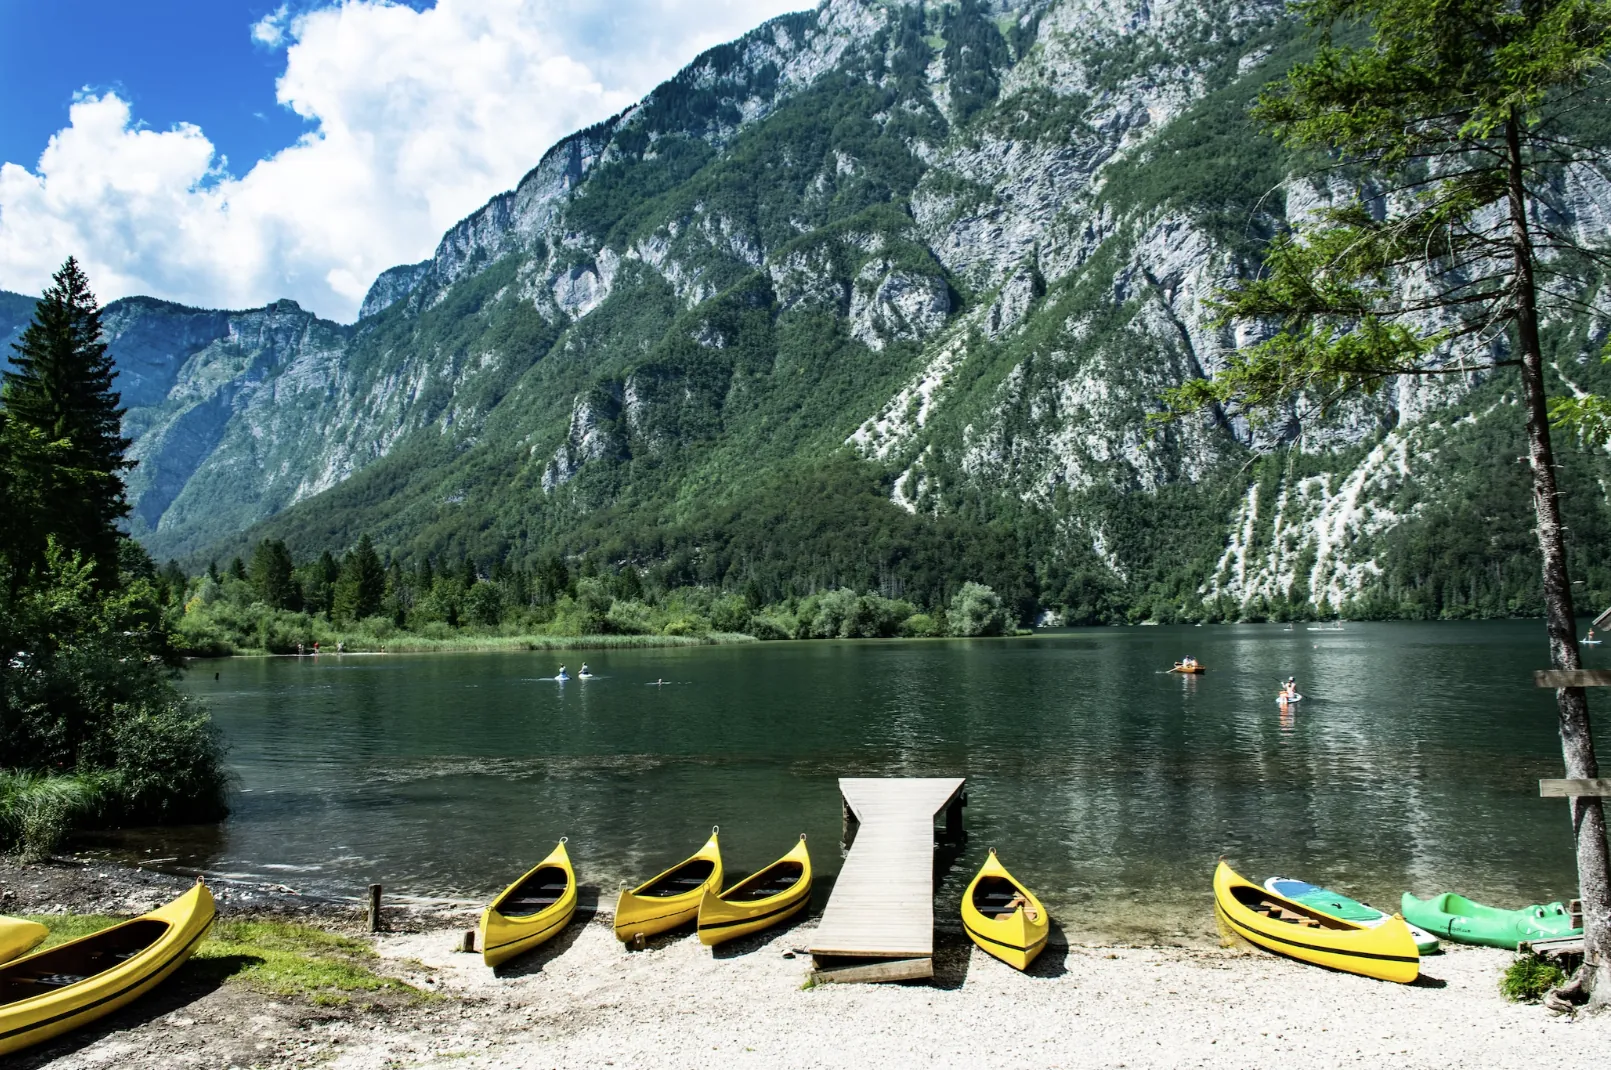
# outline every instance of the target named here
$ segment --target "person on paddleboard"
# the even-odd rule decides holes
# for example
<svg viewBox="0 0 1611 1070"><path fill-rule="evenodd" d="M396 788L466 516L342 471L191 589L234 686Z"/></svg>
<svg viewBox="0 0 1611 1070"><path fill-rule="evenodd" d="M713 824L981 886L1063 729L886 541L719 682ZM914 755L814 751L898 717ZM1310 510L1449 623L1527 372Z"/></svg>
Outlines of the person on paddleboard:
<svg viewBox="0 0 1611 1070"><path fill-rule="evenodd" d="M1285 682L1279 696L1282 699L1286 701L1294 701L1297 697L1297 691L1296 687L1295 676L1290 676Z"/></svg>

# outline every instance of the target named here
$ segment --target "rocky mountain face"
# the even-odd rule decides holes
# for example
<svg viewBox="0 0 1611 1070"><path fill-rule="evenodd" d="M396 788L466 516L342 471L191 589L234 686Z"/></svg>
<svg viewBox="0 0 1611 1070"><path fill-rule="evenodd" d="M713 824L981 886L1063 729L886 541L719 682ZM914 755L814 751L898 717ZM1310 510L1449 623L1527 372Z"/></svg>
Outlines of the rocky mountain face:
<svg viewBox="0 0 1611 1070"><path fill-rule="evenodd" d="M447 232L431 259L382 273L352 327L322 322L287 301L249 312L204 312L140 298L113 303L106 318L137 451L134 530L160 556L231 552L270 532L305 552L348 545L365 531L402 556L468 554L483 562L556 550L665 566L677 580L759 586L773 598L799 586L872 585L932 601L972 577L1007 591L1023 613L1071 620L1276 613L1350 605L1356 613L1461 615L1525 610L1535 582L1512 383L1462 377L1394 383L1383 395L1316 418L1295 405L1287 419L1255 428L1220 414L1163 428L1148 423L1163 388L1214 371L1245 338L1214 323L1214 293L1257 268L1261 242L1326 201L1354 194L1294 178L1295 163L1247 124L1247 103L1307 47L1278 0L1014 0L914 3L830 0L705 54L630 110L558 143L519 184ZM1603 389L1596 353L1606 323L1570 320L1551 325L1562 388ZM1603 456L1572 453L1569 510L1581 546L1608 529ZM1602 228L1611 197L1603 175L1579 174L1561 194L1563 222Z"/></svg>

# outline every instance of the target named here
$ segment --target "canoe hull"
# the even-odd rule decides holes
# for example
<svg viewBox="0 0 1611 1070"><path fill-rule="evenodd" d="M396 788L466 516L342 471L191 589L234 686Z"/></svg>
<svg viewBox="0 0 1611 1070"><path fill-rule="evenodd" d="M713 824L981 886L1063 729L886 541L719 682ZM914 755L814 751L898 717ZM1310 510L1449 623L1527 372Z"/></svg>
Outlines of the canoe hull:
<svg viewBox="0 0 1611 1070"><path fill-rule="evenodd" d="M809 855L803 835L799 843L775 863L725 893L705 890L697 912L697 927L700 940L705 945L712 946L776 926L798 915L809 905L813 875ZM760 899L738 901L726 898L777 867L792 864L802 867L798 880L789 888L777 894Z"/></svg>
<svg viewBox="0 0 1611 1070"><path fill-rule="evenodd" d="M622 942L629 942L640 936L647 937L665 932L696 920L706 891L719 891L723 873L717 834L713 833L704 846L692 856L634 889L620 891L614 921L614 933ZM713 869L699 886L685 893L669 896L651 896L644 893L678 869L698 860L707 860L714 863Z"/></svg>
<svg viewBox="0 0 1611 1070"><path fill-rule="evenodd" d="M482 914L478 927L484 962L490 967L496 967L539 946L560 932L576 913L578 894L574 870L563 840L549 855L505 890ZM530 915L505 915L498 908L500 903L545 868L559 869L564 874L565 888L559 900L551 906Z"/></svg>
<svg viewBox="0 0 1611 1070"><path fill-rule="evenodd" d="M49 929L41 924L17 918L0 916L0 963L8 962L30 951L48 936Z"/></svg>
<svg viewBox="0 0 1611 1070"><path fill-rule="evenodd" d="M25 957L0 968L6 976L29 977L30 965L38 960L41 971L48 971L53 956L79 946L89 946L118 929L154 921L166 924L165 932L141 951L117 965L80 981L0 1007L0 1055L18 1051L65 1033L108 1015L142 996L171 975L191 956L206 934L215 916L214 899L204 884L199 884L167 905L122 925Z"/></svg>
<svg viewBox="0 0 1611 1070"><path fill-rule="evenodd" d="M1045 947L1049 933L1049 914L1037 897L1007 871L992 849L983 865L970 883L962 898L961 915L967 935L980 949L1019 970L1026 970ZM1003 881L1026 899L1038 919L1030 922L1026 909L1018 907L1006 918L988 916L976 907L975 893L982 882L992 878Z"/></svg>
<svg viewBox="0 0 1611 1070"><path fill-rule="evenodd" d="M1406 891L1401 900L1401 911L1408 922L1451 941L1516 951L1519 942L1581 935L1582 929L1571 925L1570 915L1562 903L1537 904L1517 910L1507 910L1476 903L1453 893L1443 893L1424 901Z"/></svg>
<svg viewBox="0 0 1611 1070"><path fill-rule="evenodd" d="M1261 948L1304 962L1387 981L1408 984L1418 978L1420 955L1404 919L1393 917L1380 926L1368 928L1354 922L1338 919L1246 881L1222 861L1214 876L1216 915L1230 931ZM1314 920L1320 927L1312 928L1262 915L1247 902L1268 902L1292 914Z"/></svg>

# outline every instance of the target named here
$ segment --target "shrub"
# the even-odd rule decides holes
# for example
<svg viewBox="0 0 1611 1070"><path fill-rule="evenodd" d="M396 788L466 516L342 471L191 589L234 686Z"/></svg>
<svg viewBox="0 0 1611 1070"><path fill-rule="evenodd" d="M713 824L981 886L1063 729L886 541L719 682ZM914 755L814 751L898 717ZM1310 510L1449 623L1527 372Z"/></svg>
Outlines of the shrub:
<svg viewBox="0 0 1611 1070"><path fill-rule="evenodd" d="M944 622L928 614L922 613L915 613L902 622L900 631L903 636L922 638L942 636L946 634Z"/></svg>
<svg viewBox="0 0 1611 1070"><path fill-rule="evenodd" d="M606 618L609 630L613 633L628 635L648 634L653 632L654 628L650 608L640 601L618 601L612 604Z"/></svg>
<svg viewBox="0 0 1611 1070"><path fill-rule="evenodd" d="M1531 954L1519 957L1507 967L1500 981L1500 989L1505 998L1514 1002L1536 1002L1551 990L1565 983L1566 975L1559 967L1540 956Z"/></svg>
<svg viewBox="0 0 1611 1070"><path fill-rule="evenodd" d="M1010 622L1007 612L996 592L988 586L968 581L952 600L948 616L950 633L955 636L971 637L982 636L998 636L1007 631Z"/></svg>
<svg viewBox="0 0 1611 1070"><path fill-rule="evenodd" d="M95 815L105 807L109 793L110 778L104 774L52 776L30 771L0 771L0 847L14 848L24 861L36 861L48 856L73 828Z"/></svg>
<svg viewBox="0 0 1611 1070"><path fill-rule="evenodd" d="M783 640L792 638L797 624L792 618L761 614L757 614L750 619L750 634L760 640Z"/></svg>

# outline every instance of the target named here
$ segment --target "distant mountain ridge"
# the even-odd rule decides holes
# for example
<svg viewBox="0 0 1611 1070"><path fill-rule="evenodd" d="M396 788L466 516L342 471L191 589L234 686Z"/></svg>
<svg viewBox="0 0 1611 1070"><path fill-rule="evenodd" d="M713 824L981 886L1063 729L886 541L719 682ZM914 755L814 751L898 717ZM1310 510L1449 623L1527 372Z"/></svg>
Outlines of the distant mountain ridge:
<svg viewBox="0 0 1611 1070"><path fill-rule="evenodd" d="M848 584L939 600L966 577L994 584L1026 615L1083 620L1199 613L1265 615L1339 608L1377 615L1487 615L1528 610L1536 583L1516 427L1507 381L1398 382L1383 396L1328 416L1254 429L1220 416L1156 431L1145 423L1164 387L1216 369L1242 338L1212 322L1214 292L1255 269L1261 240L1352 190L1290 181L1291 160L1246 125L1245 105L1308 46L1276 0L1034 0L924 4L831 0L707 52L631 109L559 142L518 185L446 232L431 259L382 272L351 327L320 320L287 301L244 312L206 312L139 297L109 304L106 321L136 447L134 532L158 555L204 560L273 533L304 554L348 546L365 531L394 553L499 560L557 550L660 566L682 581L787 590ZM1585 552L1611 530L1604 455L1569 452L1570 523ZM1611 316L1551 325L1559 389L1607 389L1596 354ZM1562 211L1589 227L1611 210L1611 183L1588 171L1564 180ZM1590 589L1611 596L1611 573L1586 558ZM0 297L0 334L17 312Z"/></svg>

